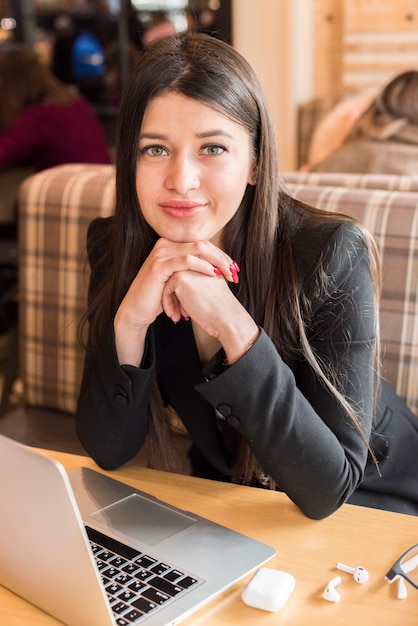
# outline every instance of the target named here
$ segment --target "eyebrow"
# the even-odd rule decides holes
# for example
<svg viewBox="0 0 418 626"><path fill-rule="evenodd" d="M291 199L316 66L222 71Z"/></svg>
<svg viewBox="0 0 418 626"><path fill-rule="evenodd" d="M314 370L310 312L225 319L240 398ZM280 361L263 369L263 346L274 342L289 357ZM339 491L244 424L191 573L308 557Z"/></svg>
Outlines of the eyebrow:
<svg viewBox="0 0 418 626"><path fill-rule="evenodd" d="M219 136L223 136L229 138L233 140L235 139L233 135L223 130L219 129L211 130L196 134L197 138L201 139ZM158 133L150 132L144 132L139 135L139 139L166 140L169 138L166 135Z"/></svg>

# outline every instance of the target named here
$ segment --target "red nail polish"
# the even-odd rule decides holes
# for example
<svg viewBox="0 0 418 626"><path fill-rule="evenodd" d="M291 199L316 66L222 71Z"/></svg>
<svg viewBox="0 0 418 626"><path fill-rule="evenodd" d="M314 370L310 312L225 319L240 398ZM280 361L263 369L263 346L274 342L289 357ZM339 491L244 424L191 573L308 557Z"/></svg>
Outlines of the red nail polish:
<svg viewBox="0 0 418 626"><path fill-rule="evenodd" d="M218 267L214 266L214 274L217 275L221 275L221 272Z"/></svg>
<svg viewBox="0 0 418 626"><path fill-rule="evenodd" d="M231 263L230 267L229 267L232 277L233 282L234 282L236 285L239 281L238 273L234 264L235 263Z"/></svg>
<svg viewBox="0 0 418 626"><path fill-rule="evenodd" d="M234 261L233 259L232 264L237 272L240 272L240 268L236 261Z"/></svg>
<svg viewBox="0 0 418 626"><path fill-rule="evenodd" d="M238 275L236 271L233 271L232 274L233 281L236 285L237 284L239 283L239 279Z"/></svg>

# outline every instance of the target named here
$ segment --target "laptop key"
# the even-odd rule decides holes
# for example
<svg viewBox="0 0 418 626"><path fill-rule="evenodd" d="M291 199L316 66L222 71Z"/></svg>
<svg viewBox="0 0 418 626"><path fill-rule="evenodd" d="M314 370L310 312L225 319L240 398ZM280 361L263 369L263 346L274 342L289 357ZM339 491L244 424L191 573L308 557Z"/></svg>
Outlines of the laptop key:
<svg viewBox="0 0 418 626"><path fill-rule="evenodd" d="M170 567L170 566L163 563L159 563L149 569L155 574L158 575L162 575L171 568Z"/></svg>
<svg viewBox="0 0 418 626"><path fill-rule="evenodd" d="M124 589L122 593L120 593L118 597L121 601L125 602L130 603L138 597L138 594L133 591L129 589Z"/></svg>
<svg viewBox="0 0 418 626"><path fill-rule="evenodd" d="M145 597L153 602L160 605L172 599L172 597L158 590L151 587L149 587L149 588L143 591L142 596Z"/></svg>
<svg viewBox="0 0 418 626"><path fill-rule="evenodd" d="M114 595L118 594L119 592L123 590L123 586L114 582L113 582L108 585L105 588L108 593Z"/></svg>
<svg viewBox="0 0 418 626"><path fill-rule="evenodd" d="M143 567L145 568L149 568L153 565L157 563L157 560L147 555L143 554L135 561L138 563Z"/></svg>
<svg viewBox="0 0 418 626"><path fill-rule="evenodd" d="M122 613L126 611L129 607L128 605L123 602L120 601L115 604L112 605L112 611L116 614Z"/></svg>
<svg viewBox="0 0 418 626"><path fill-rule="evenodd" d="M137 578L143 581L147 581L149 578L153 576L152 572L149 571L145 569L142 569L140 570L134 574L135 578Z"/></svg>
<svg viewBox="0 0 418 626"><path fill-rule="evenodd" d="M132 582L133 581L133 577L125 573L121 572L120 572L114 577L114 581L120 584L125 586Z"/></svg>
<svg viewBox="0 0 418 626"><path fill-rule="evenodd" d="M143 613L139 611L136 609L132 609L132 610L125 614L124 619L128 621L129 625L134 622L137 623L140 618L145 618L147 614L148 613Z"/></svg>
<svg viewBox="0 0 418 626"><path fill-rule="evenodd" d="M122 557L120 556L116 556L116 557L109 561L109 565L111 565L115 567L122 568L128 561Z"/></svg>
<svg viewBox="0 0 418 626"><path fill-rule="evenodd" d="M148 614L158 606L157 604L142 597L140 597L140 598L132 603L132 606L136 608L143 613L144 613ZM129 619L129 614L128 614L124 616Z"/></svg>
<svg viewBox="0 0 418 626"><path fill-rule="evenodd" d="M199 582L198 580L189 576L187 576L182 579L177 581L177 584L185 589L188 589Z"/></svg>
<svg viewBox="0 0 418 626"><path fill-rule="evenodd" d="M173 584L165 579L156 576L148 580L148 584L153 586L173 597L184 591L183 588Z"/></svg>
<svg viewBox="0 0 418 626"><path fill-rule="evenodd" d="M93 542L90 542L91 548L94 554L98 554L97 553L102 551L103 550L101 546L98 545Z"/></svg>
<svg viewBox="0 0 418 626"><path fill-rule="evenodd" d="M123 572L125 572L128 574L133 574L140 569L140 568L136 562L128 562L126 565L121 568Z"/></svg>
<svg viewBox="0 0 418 626"><path fill-rule="evenodd" d="M117 568L113 567L107 567L107 569L102 569L100 570L102 575L106 576L107 578L111 579L118 575L119 574L119 570Z"/></svg>
<svg viewBox="0 0 418 626"><path fill-rule="evenodd" d="M180 578L184 576L184 573L176 569L172 569L172 570L167 572L162 576L166 579L172 582L175 582Z"/></svg>
<svg viewBox="0 0 418 626"><path fill-rule="evenodd" d="M128 588L134 592L138 592L145 588L146 586L147 585L143 582L138 580L135 580L133 583L128 586Z"/></svg>

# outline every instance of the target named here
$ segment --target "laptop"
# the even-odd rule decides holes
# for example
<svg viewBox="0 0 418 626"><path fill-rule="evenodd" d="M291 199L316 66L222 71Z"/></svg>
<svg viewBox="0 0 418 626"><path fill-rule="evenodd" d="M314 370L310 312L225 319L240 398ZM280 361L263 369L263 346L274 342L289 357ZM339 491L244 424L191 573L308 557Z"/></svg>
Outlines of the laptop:
<svg viewBox="0 0 418 626"><path fill-rule="evenodd" d="M190 512L179 509L157 499L150 495L88 468L82 467L66 472L61 463L9 438L0 435L0 584L6 587L69 626L156 626L175 625L275 555L275 549Z"/></svg>

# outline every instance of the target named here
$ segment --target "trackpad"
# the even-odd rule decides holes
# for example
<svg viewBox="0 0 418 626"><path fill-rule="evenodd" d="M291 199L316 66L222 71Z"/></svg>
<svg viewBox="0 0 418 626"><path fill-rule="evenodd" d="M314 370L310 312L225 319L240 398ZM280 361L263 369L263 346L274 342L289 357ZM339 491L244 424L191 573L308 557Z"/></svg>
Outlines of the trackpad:
<svg viewBox="0 0 418 626"><path fill-rule="evenodd" d="M104 522L105 524L123 534L128 538L152 546L174 535L195 523L196 520L189 516L147 499L137 494L133 494L90 515L94 519Z"/></svg>

